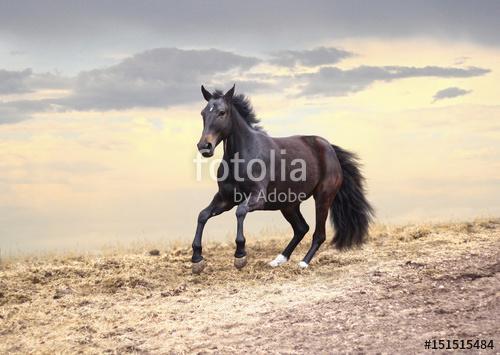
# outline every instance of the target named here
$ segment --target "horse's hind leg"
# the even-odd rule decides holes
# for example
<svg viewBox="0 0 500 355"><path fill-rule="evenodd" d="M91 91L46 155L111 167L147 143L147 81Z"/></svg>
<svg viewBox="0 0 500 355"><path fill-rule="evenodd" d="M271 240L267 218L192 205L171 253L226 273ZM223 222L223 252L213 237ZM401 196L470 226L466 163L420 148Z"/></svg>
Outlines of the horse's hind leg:
<svg viewBox="0 0 500 355"><path fill-rule="evenodd" d="M269 265L273 267L276 267L288 261L291 255L304 236L308 231L309 227L305 220L300 211L300 205L296 205L280 210L285 218L291 225L293 229L294 234L292 239L282 253L277 256Z"/></svg>
<svg viewBox="0 0 500 355"><path fill-rule="evenodd" d="M316 226L313 235L312 243L310 248L303 260L299 264L299 268L307 268L310 262L314 255L325 240L326 238L325 226L328 215L329 209L333 201L335 194L330 191L324 191L318 193L314 195L315 200L316 214Z"/></svg>

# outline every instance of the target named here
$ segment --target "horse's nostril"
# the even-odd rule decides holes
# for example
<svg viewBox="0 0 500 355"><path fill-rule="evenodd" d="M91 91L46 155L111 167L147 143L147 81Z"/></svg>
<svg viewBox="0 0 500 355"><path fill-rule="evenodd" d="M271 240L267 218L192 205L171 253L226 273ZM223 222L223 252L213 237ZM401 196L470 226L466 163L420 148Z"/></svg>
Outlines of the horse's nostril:
<svg viewBox="0 0 500 355"><path fill-rule="evenodd" d="M208 142L201 142L197 144L199 152L205 157L209 157L212 156L213 152L213 147L212 143Z"/></svg>

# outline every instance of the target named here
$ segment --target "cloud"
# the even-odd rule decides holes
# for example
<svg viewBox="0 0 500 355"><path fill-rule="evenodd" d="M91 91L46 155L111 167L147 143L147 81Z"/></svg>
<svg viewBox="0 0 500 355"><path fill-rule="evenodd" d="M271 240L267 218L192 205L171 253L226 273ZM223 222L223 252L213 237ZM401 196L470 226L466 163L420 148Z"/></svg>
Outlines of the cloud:
<svg viewBox="0 0 500 355"><path fill-rule="evenodd" d="M104 68L81 72L76 77L68 78L49 73L38 74L29 69L18 71L0 70L0 94L6 95L35 92L39 90L54 88L66 88L72 93L66 97L40 100L23 100L0 102L0 124L17 122L28 119L36 112L75 110L79 111L102 110L120 110L138 107L167 107L201 99L200 84L223 86L237 81L239 89L253 91L268 85L259 80L236 80L244 75L245 71L260 63L261 59L236 54L215 49L195 50L185 50L174 48L159 48L146 51L127 58L115 65Z"/></svg>
<svg viewBox="0 0 500 355"><path fill-rule="evenodd" d="M8 53L12 56L21 56L26 55L26 52L21 50L12 50Z"/></svg>
<svg viewBox="0 0 500 355"><path fill-rule="evenodd" d="M163 44L167 39L170 45L185 43L200 46L233 46L240 44L271 48L277 43L286 48L312 42L319 43L326 40L354 37L405 38L414 36L472 41L500 46L500 24L498 20L500 5L496 0L471 1L465 0L420 1L404 2L396 0L366 1L346 1L319 0L312 3L301 0L294 2L293 7L288 0L240 2L225 0L218 1L216 5L210 2L187 0L173 4L169 1L153 0L138 6L135 1L128 0L120 1L120 7L109 1L89 0L84 3L61 0L46 2L35 0L19 0L2 7L0 13L1 33L10 38L32 41L49 40L64 48L69 44L102 41L103 47L119 38L125 41L139 41L158 36Z"/></svg>
<svg viewBox="0 0 500 355"><path fill-rule="evenodd" d="M32 73L30 69L27 69L22 71L14 71L0 70L0 94L12 94L25 92L29 91L26 85L26 80Z"/></svg>
<svg viewBox="0 0 500 355"><path fill-rule="evenodd" d="M448 88L440 90L433 96L433 102L444 99L448 98L452 98L466 95L472 92L471 90L467 90L456 87L448 87Z"/></svg>
<svg viewBox="0 0 500 355"><path fill-rule="evenodd" d="M26 93L32 92L43 89L57 89L66 88L69 83L68 79L58 74L48 73L35 73L29 68L21 71L12 71L0 69L0 95L6 95Z"/></svg>
<svg viewBox="0 0 500 355"><path fill-rule="evenodd" d="M199 99L200 95L199 88L200 84L210 84L215 76L230 72L234 72L237 76L242 72L258 64L260 60L256 58L243 56L228 52L215 49L201 50L185 50L174 48L159 48L146 51L135 55L124 60L118 64L102 69L81 72L74 80L74 93L68 97L58 100L57 103L69 109L82 110L99 110L122 109L137 107L166 107Z"/></svg>
<svg viewBox="0 0 500 355"><path fill-rule="evenodd" d="M26 120L31 118L33 114L40 112L44 112L55 109L48 100L16 100L16 101L0 102L0 124L14 123Z"/></svg>
<svg viewBox="0 0 500 355"><path fill-rule="evenodd" d="M464 65L467 61L471 59L471 57L465 56L461 56L456 58L455 59L454 65Z"/></svg>
<svg viewBox="0 0 500 355"><path fill-rule="evenodd" d="M455 77L463 78L483 75L489 72L487 68L471 67L464 68L429 66L421 67L399 66L361 66L350 69L342 69L329 65L354 54L350 52L331 47L318 47L310 50L289 50L274 53L270 62L276 65L287 66L304 65L312 67L321 66L316 72L294 75L275 77L271 73L251 71L254 67L263 62L260 58L241 55L232 52L215 49L198 49L158 48L142 52L129 57L114 65L102 68L81 72L73 77L65 77L56 73L36 73L29 69L18 71L0 70L0 94L35 93L40 90L53 89L65 89L70 93L63 97L10 101L0 101L0 124L18 122L29 118L37 112L64 111L95 111L122 110L145 107L150 108L164 108L200 100L199 85L204 84L211 88L217 87L223 89L236 82L240 92L252 93L262 89L299 83L302 96L340 96L364 90L377 81L389 81L406 78L419 77Z"/></svg>
<svg viewBox="0 0 500 355"><path fill-rule="evenodd" d="M328 64L334 64L346 58L353 56L354 53L332 47L318 47L311 50L283 50L272 53L270 63L275 64L280 66L291 67L298 65L311 66L316 66Z"/></svg>
<svg viewBox="0 0 500 355"><path fill-rule="evenodd" d="M477 67L460 68L431 66L419 67L395 66L359 66L359 67L344 70L336 67L323 67L314 73L301 74L298 78L303 80L301 95L312 96L318 95L327 96L342 96L357 92L365 89L377 81L390 81L407 78L418 77L425 77L462 78L480 76L489 72L491 70Z"/></svg>

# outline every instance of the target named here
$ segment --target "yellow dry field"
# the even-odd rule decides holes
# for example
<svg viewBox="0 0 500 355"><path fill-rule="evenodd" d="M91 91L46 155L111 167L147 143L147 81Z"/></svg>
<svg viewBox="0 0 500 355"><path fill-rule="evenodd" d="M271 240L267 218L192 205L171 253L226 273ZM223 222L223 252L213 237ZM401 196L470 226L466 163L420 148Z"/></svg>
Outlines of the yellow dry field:
<svg viewBox="0 0 500 355"><path fill-rule="evenodd" d="M202 275L191 275L189 247L160 250L160 256L151 256L146 250L97 256L42 256L2 261L0 272L0 353L241 353L327 353L352 352L423 353L425 339L493 339L495 348L489 352L499 352L500 316L499 297L500 218L464 223L373 227L369 241L362 249L339 253L325 243L309 268L303 271L298 270L297 263L311 241L308 235L289 263L275 270L266 265L284 246L288 239L285 235L263 241L248 241L249 264L241 272L233 268L233 245L209 244L203 248L208 265Z"/></svg>

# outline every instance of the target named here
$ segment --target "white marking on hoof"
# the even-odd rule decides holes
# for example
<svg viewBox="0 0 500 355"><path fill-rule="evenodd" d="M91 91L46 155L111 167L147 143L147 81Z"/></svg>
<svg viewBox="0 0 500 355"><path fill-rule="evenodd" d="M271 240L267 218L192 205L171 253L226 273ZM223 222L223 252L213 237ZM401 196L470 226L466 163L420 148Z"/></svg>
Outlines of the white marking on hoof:
<svg viewBox="0 0 500 355"><path fill-rule="evenodd" d="M270 266L274 268L275 267L277 267L287 262L288 260L288 258L281 254L279 254L276 258L269 263Z"/></svg>
<svg viewBox="0 0 500 355"><path fill-rule="evenodd" d="M192 273L195 274L200 274L204 269L206 265L205 261L203 258L202 260L196 263L192 263Z"/></svg>
<svg viewBox="0 0 500 355"><path fill-rule="evenodd" d="M239 258L235 258L234 261L234 266L238 269L242 269L247 264L247 260L246 256Z"/></svg>
<svg viewBox="0 0 500 355"><path fill-rule="evenodd" d="M304 269L308 268L308 264L306 262L302 261L298 263L298 265L300 269Z"/></svg>

